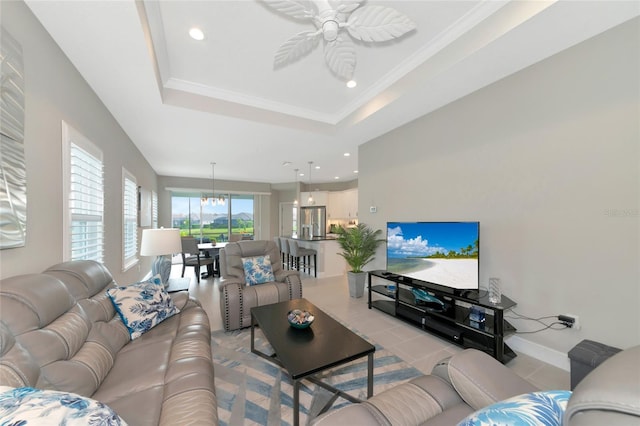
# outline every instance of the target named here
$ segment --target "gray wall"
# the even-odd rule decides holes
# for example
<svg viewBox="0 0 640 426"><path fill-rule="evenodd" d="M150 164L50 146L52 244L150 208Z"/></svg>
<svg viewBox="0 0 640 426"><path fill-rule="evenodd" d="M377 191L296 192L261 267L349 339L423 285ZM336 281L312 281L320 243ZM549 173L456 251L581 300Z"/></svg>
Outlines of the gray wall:
<svg viewBox="0 0 640 426"><path fill-rule="evenodd" d="M62 165L61 121L65 121L101 148L104 154L105 200L105 263L119 283L135 282L150 269L151 258L141 258L140 271L136 267L122 273L122 201L121 180L123 166L137 178L138 185L151 190L156 190L156 174L95 94L22 1L1 3L1 24L22 46L24 59L25 81L25 151L27 170L28 219L26 247L0 250L0 278L26 273L36 273L63 260L62 249Z"/></svg>
<svg viewBox="0 0 640 426"><path fill-rule="evenodd" d="M489 277L501 277L505 294L518 302L516 312L532 317L570 313L580 316L583 330L551 331L522 335L524 339L564 353L585 337L621 348L640 343L639 209L640 205L639 19L635 19L470 95L364 145L359 148L359 220L385 230L386 221L478 220L481 224L481 286L485 286ZM540 324L513 320L520 330L536 330ZM381 249L373 267L385 268L385 255ZM379 208L376 214L368 213L371 203Z"/></svg>

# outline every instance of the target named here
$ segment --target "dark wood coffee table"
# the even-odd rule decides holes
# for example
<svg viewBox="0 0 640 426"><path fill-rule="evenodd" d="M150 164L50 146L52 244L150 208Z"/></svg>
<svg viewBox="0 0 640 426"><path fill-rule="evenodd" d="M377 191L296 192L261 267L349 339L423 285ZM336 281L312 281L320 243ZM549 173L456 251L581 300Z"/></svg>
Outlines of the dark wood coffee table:
<svg viewBox="0 0 640 426"><path fill-rule="evenodd" d="M373 396L373 356L375 347L305 299L297 299L289 301L257 307L251 309L251 351L283 368L290 376L293 382L293 405L294 425L299 425L299 397L300 381L305 379L332 392L334 397L329 400L321 412L326 411L340 396L354 403L362 401L319 380L314 374L368 355L367 398ZM289 325L286 314L295 308L312 312L316 319L308 329L297 329ZM255 349L255 326L260 328L276 353L270 355Z"/></svg>

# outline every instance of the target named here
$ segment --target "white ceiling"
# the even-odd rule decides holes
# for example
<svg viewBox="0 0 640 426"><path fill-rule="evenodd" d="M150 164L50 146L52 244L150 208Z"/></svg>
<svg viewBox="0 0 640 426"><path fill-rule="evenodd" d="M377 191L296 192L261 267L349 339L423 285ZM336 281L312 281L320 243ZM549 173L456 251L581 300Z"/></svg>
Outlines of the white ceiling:
<svg viewBox="0 0 640 426"><path fill-rule="evenodd" d="M211 162L216 161L216 179L278 183L294 181L295 167L307 175L298 179L308 183L309 161L321 167L311 173L311 182L349 181L357 178L357 146L461 97L640 14L640 2L632 0L620 1L548 1L446 0L380 1L370 0L365 4L383 4L408 15L418 28L401 39L379 44L357 43L356 89L349 89L325 67L321 45L293 65L273 70L274 51L288 38L301 31L314 29L310 22L299 22L273 11L257 0L161 1L86 1L26 0L29 6L159 175L211 178ZM198 43L187 34L192 25L203 29L206 39Z"/></svg>

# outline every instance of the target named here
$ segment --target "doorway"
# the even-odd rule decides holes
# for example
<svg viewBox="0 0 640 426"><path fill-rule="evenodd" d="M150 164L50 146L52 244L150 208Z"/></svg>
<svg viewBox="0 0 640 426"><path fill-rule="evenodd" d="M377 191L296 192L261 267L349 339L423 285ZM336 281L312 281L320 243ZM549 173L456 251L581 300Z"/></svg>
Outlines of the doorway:
<svg viewBox="0 0 640 426"><path fill-rule="evenodd" d="M280 212L279 216L280 220L279 229L280 231L279 236L288 236L297 235L298 226L297 215L297 205L292 202L280 202Z"/></svg>

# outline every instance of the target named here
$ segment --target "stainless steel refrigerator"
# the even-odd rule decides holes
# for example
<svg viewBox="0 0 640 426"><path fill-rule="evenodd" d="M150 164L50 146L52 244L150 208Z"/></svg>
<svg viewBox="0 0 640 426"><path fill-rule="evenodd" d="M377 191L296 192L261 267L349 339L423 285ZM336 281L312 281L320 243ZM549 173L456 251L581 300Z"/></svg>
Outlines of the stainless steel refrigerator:
<svg viewBox="0 0 640 426"><path fill-rule="evenodd" d="M316 207L301 207L300 212L301 210L301 238L326 237L326 206L318 206Z"/></svg>

